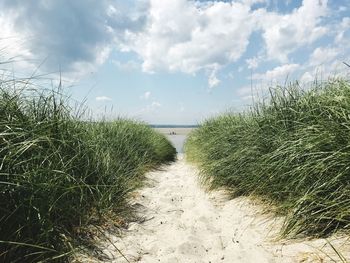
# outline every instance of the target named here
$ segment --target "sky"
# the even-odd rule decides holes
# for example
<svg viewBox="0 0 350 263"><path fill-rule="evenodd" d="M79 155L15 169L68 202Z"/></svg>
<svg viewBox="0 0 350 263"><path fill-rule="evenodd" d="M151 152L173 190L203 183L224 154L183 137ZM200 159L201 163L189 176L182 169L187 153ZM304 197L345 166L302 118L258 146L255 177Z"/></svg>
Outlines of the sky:
<svg viewBox="0 0 350 263"><path fill-rule="evenodd" d="M235 0L229 1L157 0L0 0L0 65L12 68L12 74L33 75L47 74L57 80L60 74L65 91L76 101L85 103L94 118L114 119L119 116L132 118L154 124L197 124L207 118L223 112L246 110L252 102L262 97L269 87L297 80L305 87L314 80L349 74L350 70L343 62L350 62L350 0Z"/></svg>

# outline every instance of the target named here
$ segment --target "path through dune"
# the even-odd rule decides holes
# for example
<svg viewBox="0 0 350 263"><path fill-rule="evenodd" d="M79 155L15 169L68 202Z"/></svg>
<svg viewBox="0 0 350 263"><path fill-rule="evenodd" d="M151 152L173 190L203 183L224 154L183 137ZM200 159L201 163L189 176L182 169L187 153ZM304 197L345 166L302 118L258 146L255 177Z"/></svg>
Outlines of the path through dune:
<svg viewBox="0 0 350 263"><path fill-rule="evenodd" d="M287 242L275 241L282 221L262 213L258 205L254 205L248 198L237 198L233 200L227 200L222 192L207 193L198 185L196 169L189 165L180 157L178 161L161 171L152 172L148 174L149 182L147 186L135 193L134 202L144 219L142 223L132 223L123 233L121 237L109 234L109 238L114 244L105 241L100 245L105 246L104 252L109 258L104 262L127 262L116 249L117 247L130 262L198 263L241 262L334 262L339 260L325 240L301 241ZM342 246L346 245L344 238L332 242L335 246L346 251Z"/></svg>

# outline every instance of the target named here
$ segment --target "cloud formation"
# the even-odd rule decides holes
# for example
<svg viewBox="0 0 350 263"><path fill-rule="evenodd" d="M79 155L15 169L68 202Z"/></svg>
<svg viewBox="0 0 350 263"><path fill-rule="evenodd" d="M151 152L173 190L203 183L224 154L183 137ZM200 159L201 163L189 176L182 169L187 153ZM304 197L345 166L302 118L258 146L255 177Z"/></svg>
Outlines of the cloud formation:
<svg viewBox="0 0 350 263"><path fill-rule="evenodd" d="M112 98L105 96L99 96L95 98L97 100L95 101L103 102L112 101Z"/></svg>
<svg viewBox="0 0 350 263"><path fill-rule="evenodd" d="M241 3L214 2L201 4L184 0L171 0L167 1L159 0L150 0L150 6L148 23L145 30L136 33L130 32L126 37L126 50L133 51L140 55L143 61L143 70L147 72L152 72L164 69L171 71L179 71L192 74L202 69L215 69L219 66L235 61L240 57L247 47L249 37L254 27L251 19L249 6Z"/></svg>
<svg viewBox="0 0 350 263"><path fill-rule="evenodd" d="M287 64L280 66L276 67L271 70L269 70L264 73L259 73L253 74L252 78L256 80L262 80L270 82L275 82L279 81L284 80L299 68L300 65L298 64Z"/></svg>
<svg viewBox="0 0 350 263"><path fill-rule="evenodd" d="M44 66L51 70L60 68L64 71L79 71L85 69L92 70L94 65L102 64L107 58L116 38L123 34L126 28L132 29L136 31L142 28L145 23L145 18L140 10L137 16L131 15L138 10L135 6L127 6L120 1L101 0L97 1L73 0L75 1L65 0L56 1L54 0L29 0L25 1L15 0L4 0L0 2L0 28L2 33L3 28L10 28L4 37L11 39L14 44L17 40L23 42L22 48L28 51L23 54L25 59L35 59L42 60L46 59ZM7 20L7 24L3 22Z"/></svg>
<svg viewBox="0 0 350 263"><path fill-rule="evenodd" d="M289 54L301 47L312 43L327 33L329 29L322 25L322 20L328 13L327 0L303 0L302 5L288 14L282 14L270 11L266 8L252 9L253 4L263 3L267 1L215 1L199 2L183 0L150 0L149 7L148 22L143 31L126 33L123 50L135 52L143 60L142 67L143 71L151 73L163 70L172 72L177 71L195 75L198 71L205 70L208 74L208 84L210 88L217 86L220 82L216 75L219 70L229 64L238 61L246 51L253 32L261 32L266 49L265 60L276 60L284 63L288 62ZM258 68L258 59L247 60L249 68Z"/></svg>
<svg viewBox="0 0 350 263"><path fill-rule="evenodd" d="M141 113L141 114L146 113L150 113L154 114L160 112L158 111L162 106L162 104L160 102L156 101L152 101L152 102L139 110L138 114Z"/></svg>
<svg viewBox="0 0 350 263"><path fill-rule="evenodd" d="M107 59L112 51L127 52L136 55L137 59L126 62L114 61L118 69L129 70L141 69L146 73L163 72L181 72L194 75L201 71L206 72L208 79L208 85L211 89L221 83L216 74L227 65L237 62L246 52L253 33L258 33L262 40L262 49L257 56L246 60L249 69L256 69L266 61L274 61L282 65L267 72L265 77L275 78L296 63L289 61L289 56L299 48L312 45L315 41L328 34L334 34L336 47L320 47L314 51L310 59L311 63L324 63L334 59L339 47L346 45L350 18L345 17L338 23L334 23L337 32L330 32L324 21L330 14L328 0L303 0L301 5L291 11L282 13L269 9L267 0L205 1L185 0L73 0L29 0L25 1L15 0L2 0L0 4L0 30L2 34L0 46L11 46L11 55L19 54L24 58L40 62L47 59L44 65L47 69L87 73L93 71Z"/></svg>
<svg viewBox="0 0 350 263"><path fill-rule="evenodd" d="M208 81L209 87L216 87L220 82L215 74L217 70L231 62L237 61L245 51L249 42L249 37L255 26L255 21L251 18L250 5L238 2L198 2L182 0L150 0L150 7L147 25L143 31L137 32L129 32L126 34L124 50L137 53L143 61L142 66L143 71L151 73L162 70L173 72L177 71L189 74L194 74L201 70L208 72Z"/></svg>
<svg viewBox="0 0 350 263"><path fill-rule="evenodd" d="M303 0L302 4L299 8L294 10L291 14L280 14L273 12L269 12L265 10L259 10L262 12L257 12L255 18L260 21L263 32L262 36L263 36L266 46L266 50L268 58L276 59L282 62L287 62L289 54L298 48L304 45L310 44L327 33L328 29L326 26L322 26L322 18L328 14L327 0Z"/></svg>
<svg viewBox="0 0 350 263"><path fill-rule="evenodd" d="M142 96L139 97L143 100L148 100L150 98L151 94L151 92L150 91L146 91Z"/></svg>
<svg viewBox="0 0 350 263"><path fill-rule="evenodd" d="M338 56L340 52L335 48L329 48L319 47L315 49L311 55L309 60L310 60L309 64L312 66L318 66L332 61Z"/></svg>

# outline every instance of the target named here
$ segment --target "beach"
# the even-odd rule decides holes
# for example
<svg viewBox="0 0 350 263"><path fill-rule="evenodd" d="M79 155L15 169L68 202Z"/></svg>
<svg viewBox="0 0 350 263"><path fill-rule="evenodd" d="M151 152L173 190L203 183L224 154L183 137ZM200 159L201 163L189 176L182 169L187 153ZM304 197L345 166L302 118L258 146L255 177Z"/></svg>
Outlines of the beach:
<svg viewBox="0 0 350 263"><path fill-rule="evenodd" d="M259 202L247 197L242 197L230 199L225 191L215 191L208 193L202 188L198 180L198 170L184 161L183 155L179 155L178 160L169 166L164 166L161 170L148 173L146 186L135 192L131 201L138 211L140 219L129 224L121 233L105 232L109 240L103 239L99 240L99 245L103 254L102 260L98 261L86 256L75 262L134 262L153 263L157 262L172 263L211 263L224 262L228 263L237 262L247 263L264 262L288 263L299 262L341 262L337 253L333 250L332 245L346 258L350 258L350 248L348 239L340 236L335 236L324 239L304 240L284 240L279 237L279 231L282 225L283 218L276 217L272 214Z"/></svg>

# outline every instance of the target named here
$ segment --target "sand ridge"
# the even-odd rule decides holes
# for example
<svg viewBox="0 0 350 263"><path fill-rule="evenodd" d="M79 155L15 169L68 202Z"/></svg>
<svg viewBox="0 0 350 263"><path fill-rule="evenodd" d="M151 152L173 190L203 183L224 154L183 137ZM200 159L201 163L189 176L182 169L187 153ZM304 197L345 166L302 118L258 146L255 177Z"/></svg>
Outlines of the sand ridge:
<svg viewBox="0 0 350 263"><path fill-rule="evenodd" d="M337 262L337 258L331 255L333 251L322 252L325 248L326 240L284 242L275 240L281 225L281 220L261 212L249 198L244 197L228 200L223 192L206 193L200 186L198 182L197 169L185 163L181 155L178 161L161 171L149 172L148 177L148 184L136 192L133 202L144 219L142 223L138 222L131 223L120 237L110 233L109 238L112 243L105 242L103 251L109 257L104 262L127 262L115 248L119 249L130 262L137 262L154 263L158 262L171 263L181 262L182 263L255 262Z"/></svg>

